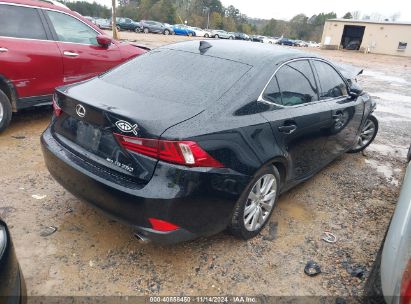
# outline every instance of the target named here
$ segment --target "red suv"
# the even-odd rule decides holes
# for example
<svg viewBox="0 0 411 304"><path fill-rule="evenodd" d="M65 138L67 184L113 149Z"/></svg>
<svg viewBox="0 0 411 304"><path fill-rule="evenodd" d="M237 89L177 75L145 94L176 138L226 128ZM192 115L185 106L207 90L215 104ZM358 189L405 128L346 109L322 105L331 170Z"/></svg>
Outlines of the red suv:
<svg viewBox="0 0 411 304"><path fill-rule="evenodd" d="M12 113L24 108L42 105L51 103L54 87L80 81L93 77L125 61L146 52L144 49L125 43L113 40L107 36L97 27L78 14L66 8L42 1L30 0L0 0L0 131L4 130L10 122Z"/></svg>

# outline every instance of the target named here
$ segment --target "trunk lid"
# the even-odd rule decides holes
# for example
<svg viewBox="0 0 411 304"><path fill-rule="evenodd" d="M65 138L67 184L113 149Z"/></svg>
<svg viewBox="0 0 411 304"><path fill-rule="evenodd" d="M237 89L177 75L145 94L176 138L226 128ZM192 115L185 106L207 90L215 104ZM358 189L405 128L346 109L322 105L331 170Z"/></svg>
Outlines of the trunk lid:
<svg viewBox="0 0 411 304"><path fill-rule="evenodd" d="M91 81L69 87L57 92L57 102L63 113L54 121L52 129L57 139L70 150L93 164L129 180L139 183L147 183L151 178L157 163L156 159L151 158L125 150L117 141L113 133L119 133L124 135L157 139L168 128L192 117L203 111L203 107L198 105L185 105L155 98L108 83L96 78Z"/></svg>

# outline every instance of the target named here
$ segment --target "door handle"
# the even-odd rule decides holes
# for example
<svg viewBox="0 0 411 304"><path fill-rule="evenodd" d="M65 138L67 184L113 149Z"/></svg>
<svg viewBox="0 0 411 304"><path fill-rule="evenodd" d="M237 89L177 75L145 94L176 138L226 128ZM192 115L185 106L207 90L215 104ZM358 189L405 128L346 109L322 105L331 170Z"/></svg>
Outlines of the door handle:
<svg viewBox="0 0 411 304"><path fill-rule="evenodd" d="M4 53L9 51L8 50L7 48L0 47L0 53Z"/></svg>
<svg viewBox="0 0 411 304"><path fill-rule="evenodd" d="M290 134L294 132L297 128L297 125L293 124L289 124L291 125L286 125L280 126L279 125L278 130L283 133Z"/></svg>
<svg viewBox="0 0 411 304"><path fill-rule="evenodd" d="M63 54L68 57L75 57L79 56L79 54L74 52L66 51L64 51Z"/></svg>

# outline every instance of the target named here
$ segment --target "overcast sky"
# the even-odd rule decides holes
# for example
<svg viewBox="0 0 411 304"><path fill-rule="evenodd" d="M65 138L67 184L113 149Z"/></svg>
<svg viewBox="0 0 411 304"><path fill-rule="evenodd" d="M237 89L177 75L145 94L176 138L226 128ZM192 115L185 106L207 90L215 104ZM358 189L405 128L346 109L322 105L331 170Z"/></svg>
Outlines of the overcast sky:
<svg viewBox="0 0 411 304"><path fill-rule="evenodd" d="M323 12L336 12L338 17L342 17L347 11L359 11L364 15L369 15L376 13L385 17L389 17L394 14L399 12L400 16L399 20L404 21L411 21L411 0L376 0L372 1L356 0L284 0L277 1L273 0L222 0L223 6L233 5L243 13L250 17L254 17L268 19L272 18L288 20L297 14L302 13L309 16Z"/></svg>

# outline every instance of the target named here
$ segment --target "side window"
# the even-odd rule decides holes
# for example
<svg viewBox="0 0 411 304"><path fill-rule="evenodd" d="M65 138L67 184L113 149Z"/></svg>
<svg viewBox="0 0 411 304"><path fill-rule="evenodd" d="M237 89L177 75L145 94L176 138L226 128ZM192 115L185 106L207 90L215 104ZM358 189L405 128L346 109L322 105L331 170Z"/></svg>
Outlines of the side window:
<svg viewBox="0 0 411 304"><path fill-rule="evenodd" d="M281 105L282 103L281 97L281 93L279 89L277 78L274 76L268 85L265 91L264 92L263 97L264 99L274 103L277 104Z"/></svg>
<svg viewBox="0 0 411 304"><path fill-rule="evenodd" d="M46 34L37 9L33 8L21 7L12 5L8 5L0 4L0 36L19 38L37 39L47 40Z"/></svg>
<svg viewBox="0 0 411 304"><path fill-rule="evenodd" d="M312 70L308 61L306 60L302 60L298 61L295 61L284 65L276 74L282 98L283 105L288 106L292 106L312 102L318 100L317 90Z"/></svg>
<svg viewBox="0 0 411 304"><path fill-rule="evenodd" d="M77 43L85 44L98 45L96 40L97 32L82 22L73 17L59 12L51 11L46 10L47 13L53 25L58 37L58 41Z"/></svg>
<svg viewBox="0 0 411 304"><path fill-rule="evenodd" d="M345 83L341 77L335 70L332 66L324 62L320 61L314 61L313 64L317 72L319 80L320 86L320 98L323 99L333 98L348 95L347 88Z"/></svg>

